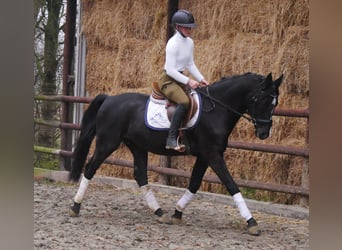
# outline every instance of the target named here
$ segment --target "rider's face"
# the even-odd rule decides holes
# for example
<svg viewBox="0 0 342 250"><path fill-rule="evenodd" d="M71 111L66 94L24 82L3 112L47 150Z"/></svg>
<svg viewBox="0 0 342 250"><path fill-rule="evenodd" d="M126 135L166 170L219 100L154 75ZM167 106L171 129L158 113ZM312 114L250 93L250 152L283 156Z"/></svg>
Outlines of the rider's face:
<svg viewBox="0 0 342 250"><path fill-rule="evenodd" d="M188 27L184 27L180 26L179 28L180 30L183 34L183 35L187 37L190 36L192 28Z"/></svg>

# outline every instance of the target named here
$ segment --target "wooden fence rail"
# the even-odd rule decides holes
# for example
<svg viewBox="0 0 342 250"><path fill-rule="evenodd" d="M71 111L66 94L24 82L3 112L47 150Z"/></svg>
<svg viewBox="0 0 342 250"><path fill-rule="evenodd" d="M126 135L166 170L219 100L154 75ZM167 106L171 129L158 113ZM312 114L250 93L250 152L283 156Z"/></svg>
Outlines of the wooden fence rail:
<svg viewBox="0 0 342 250"><path fill-rule="evenodd" d="M309 189L296 186L278 184L262 183L248 180L234 179L239 186L244 187L257 189L278 192L294 194L305 196L309 197ZM159 174L190 178L192 172L176 169L160 167L156 165L148 164L148 170L153 171ZM58 149L47 148L47 147L34 146L34 151L39 152L46 153L68 157L72 157L72 152ZM133 161L110 158L109 156L104 162L108 164L116 165L125 167L134 168ZM217 176L209 175L206 174L202 180L213 183L222 183Z"/></svg>

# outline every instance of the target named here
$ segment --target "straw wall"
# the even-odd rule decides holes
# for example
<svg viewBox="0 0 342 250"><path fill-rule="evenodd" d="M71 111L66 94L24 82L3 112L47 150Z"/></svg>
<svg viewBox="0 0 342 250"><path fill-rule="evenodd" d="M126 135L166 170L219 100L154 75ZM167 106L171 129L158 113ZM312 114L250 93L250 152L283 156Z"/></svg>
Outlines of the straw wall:
<svg viewBox="0 0 342 250"><path fill-rule="evenodd" d="M194 15L199 27L193 31L192 36L195 42L195 59L197 66L210 83L224 76L249 72L265 74L272 72L275 78L284 73L284 81L280 89L279 107L297 109L308 108L309 102L309 5L307 0L261 0L257 1L245 0L182 0L179 7L190 10ZM157 79L163 66L166 32L167 0L123 0L109 1L82 0L81 4L82 10L82 32L86 35L87 47L87 94L93 97L100 93L114 94L131 91L145 93L150 93L150 84ZM239 150L228 149L225 158L233 177L275 183L300 185L303 159L297 157ZM272 136L264 141L256 140L252 125L241 119L231 136L232 140L299 146L305 146L306 126L306 119L275 117ZM261 191L247 190L253 197L285 203L296 203L298 197L290 195L280 195ZM132 178L132 174L130 170L103 166L99 173ZM189 170L193 161L193 157L176 157L172 167ZM226 192L222 185L203 183L201 189L211 191ZM183 178L172 178L173 184L184 187L188 186L188 180ZM124 147L113 156L133 159ZM150 155L150 162L158 164L159 156ZM150 174L150 180L155 181L157 176Z"/></svg>

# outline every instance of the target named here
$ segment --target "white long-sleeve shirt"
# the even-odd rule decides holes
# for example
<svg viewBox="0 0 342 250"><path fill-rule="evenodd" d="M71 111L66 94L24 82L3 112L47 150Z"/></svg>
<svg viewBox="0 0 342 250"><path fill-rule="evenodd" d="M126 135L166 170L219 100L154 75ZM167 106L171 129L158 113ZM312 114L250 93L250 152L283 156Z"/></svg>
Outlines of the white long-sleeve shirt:
<svg viewBox="0 0 342 250"><path fill-rule="evenodd" d="M168 40L166 47L166 59L164 68L167 75L168 75L177 81L186 84L190 78L184 75L179 71L184 71L186 69L192 74L197 81L201 82L204 78L198 69L194 62L193 56L194 46L193 40L189 37L183 37L177 30L174 35Z"/></svg>

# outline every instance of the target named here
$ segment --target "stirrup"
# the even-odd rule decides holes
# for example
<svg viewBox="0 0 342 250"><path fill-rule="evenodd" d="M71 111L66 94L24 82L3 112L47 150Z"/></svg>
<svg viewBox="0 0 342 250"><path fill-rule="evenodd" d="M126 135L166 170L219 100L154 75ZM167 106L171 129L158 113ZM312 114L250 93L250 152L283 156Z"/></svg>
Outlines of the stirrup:
<svg viewBox="0 0 342 250"><path fill-rule="evenodd" d="M174 147L166 145L165 148L168 149L172 149L179 152L184 152L186 148L187 147L183 144L180 144L179 141L179 137L180 139L179 135L176 140L176 146Z"/></svg>
<svg viewBox="0 0 342 250"><path fill-rule="evenodd" d="M175 149L176 151L181 152L185 152L186 148L186 145L185 145L181 143L180 142L180 137L178 134L177 141L177 149Z"/></svg>

